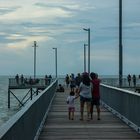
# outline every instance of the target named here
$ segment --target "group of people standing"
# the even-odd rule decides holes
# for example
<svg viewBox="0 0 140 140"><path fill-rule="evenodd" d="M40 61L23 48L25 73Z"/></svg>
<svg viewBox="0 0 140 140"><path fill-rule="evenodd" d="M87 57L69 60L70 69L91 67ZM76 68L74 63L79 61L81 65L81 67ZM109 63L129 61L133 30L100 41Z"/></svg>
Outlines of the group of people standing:
<svg viewBox="0 0 140 140"><path fill-rule="evenodd" d="M15 79L17 85L21 85L30 84L30 85L37 84L39 83L40 79L43 79L45 83L45 85L49 85L50 84L52 80L52 76L50 74L49 76L47 75L46 74L44 79L42 78L32 78L31 76L29 77L28 75L28 78L23 76L23 75L22 73L19 77L19 74L16 74Z"/></svg>
<svg viewBox="0 0 140 140"><path fill-rule="evenodd" d="M22 73L20 77L18 74L16 74L15 79L17 84L19 84L19 81L22 85L24 82L24 77Z"/></svg>
<svg viewBox="0 0 140 140"><path fill-rule="evenodd" d="M132 75L128 74L127 79L129 86L131 86L131 80L133 82L133 86L136 86L136 81L137 79L135 74L131 76ZM140 79L140 74L138 78Z"/></svg>
<svg viewBox="0 0 140 140"><path fill-rule="evenodd" d="M65 79L67 85L68 87L70 83L70 89L71 87L70 94L67 98L68 110L68 115L70 120L73 120L74 118L75 107L74 104L74 100L80 97L80 119L81 121L84 120L84 109L85 103L87 106L87 120L89 120L93 119L93 108L95 104L97 111L97 119L100 120L100 90L99 92L100 79L98 79L98 75L97 74L92 72L93 73L87 74L89 73L83 73L82 75L78 74L75 79L73 74L70 78L74 78L68 82L68 74ZM72 84L71 82L72 80Z"/></svg>

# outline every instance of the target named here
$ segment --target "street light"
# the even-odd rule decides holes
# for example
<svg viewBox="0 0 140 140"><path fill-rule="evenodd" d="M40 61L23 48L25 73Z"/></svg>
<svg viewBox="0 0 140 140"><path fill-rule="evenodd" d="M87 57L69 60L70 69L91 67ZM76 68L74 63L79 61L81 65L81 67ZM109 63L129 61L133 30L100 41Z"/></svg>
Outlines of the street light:
<svg viewBox="0 0 140 140"><path fill-rule="evenodd" d="M84 44L84 72L86 72L86 46L88 46L88 44Z"/></svg>
<svg viewBox="0 0 140 140"><path fill-rule="evenodd" d="M122 0L119 0L119 86L122 87L122 83L123 71L123 52L122 37Z"/></svg>
<svg viewBox="0 0 140 140"><path fill-rule="evenodd" d="M55 51L55 65L56 75L56 79L57 77L57 48L53 48Z"/></svg>
<svg viewBox="0 0 140 140"><path fill-rule="evenodd" d="M83 28L84 31L88 31L88 73L90 73L90 28Z"/></svg>
<svg viewBox="0 0 140 140"><path fill-rule="evenodd" d="M31 47L34 47L34 80L36 77L36 48L37 46L38 48L37 43L38 42L34 41L34 46Z"/></svg>

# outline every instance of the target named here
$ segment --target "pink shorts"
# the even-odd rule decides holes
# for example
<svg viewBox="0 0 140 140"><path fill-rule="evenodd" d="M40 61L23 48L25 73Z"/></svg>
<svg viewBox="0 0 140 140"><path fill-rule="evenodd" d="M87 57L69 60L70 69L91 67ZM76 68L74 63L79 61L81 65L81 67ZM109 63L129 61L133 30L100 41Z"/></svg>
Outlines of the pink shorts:
<svg viewBox="0 0 140 140"><path fill-rule="evenodd" d="M70 107L68 108L69 112L74 112L75 111L75 107Z"/></svg>

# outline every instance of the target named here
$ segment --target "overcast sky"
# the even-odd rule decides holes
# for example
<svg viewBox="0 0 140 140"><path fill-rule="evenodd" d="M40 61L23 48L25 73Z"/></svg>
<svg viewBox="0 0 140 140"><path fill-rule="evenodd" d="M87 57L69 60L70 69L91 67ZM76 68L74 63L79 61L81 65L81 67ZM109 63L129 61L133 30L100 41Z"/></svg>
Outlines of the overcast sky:
<svg viewBox="0 0 140 140"><path fill-rule="evenodd" d="M119 17L119 0L1 0L0 3L0 74L11 75L20 74L29 75L33 74L33 42L37 40L37 74L39 75L50 74L55 75L55 55L53 47L57 47L58 51L58 74L74 73L83 72L84 67L83 64L83 51L84 43L87 43L87 33L82 28L91 28L91 71L97 72L100 75L118 75L118 71L119 61L118 57L119 53L118 29ZM140 0L123 0L123 74L140 74Z"/></svg>

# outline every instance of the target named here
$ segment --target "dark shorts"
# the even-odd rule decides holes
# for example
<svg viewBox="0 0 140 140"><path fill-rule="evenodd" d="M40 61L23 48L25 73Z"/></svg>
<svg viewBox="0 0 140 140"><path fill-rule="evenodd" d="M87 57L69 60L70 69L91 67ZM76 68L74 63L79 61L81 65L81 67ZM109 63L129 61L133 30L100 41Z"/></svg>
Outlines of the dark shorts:
<svg viewBox="0 0 140 140"><path fill-rule="evenodd" d="M99 106L100 104L100 98L93 98L91 102L92 105L96 105Z"/></svg>
<svg viewBox="0 0 140 140"><path fill-rule="evenodd" d="M75 88L75 85L74 84L70 84L70 88Z"/></svg>
<svg viewBox="0 0 140 140"><path fill-rule="evenodd" d="M75 112L75 107L70 107L68 108L69 112Z"/></svg>
<svg viewBox="0 0 140 140"><path fill-rule="evenodd" d="M86 98L82 96L80 96L80 102L91 102L92 99L90 98Z"/></svg>

